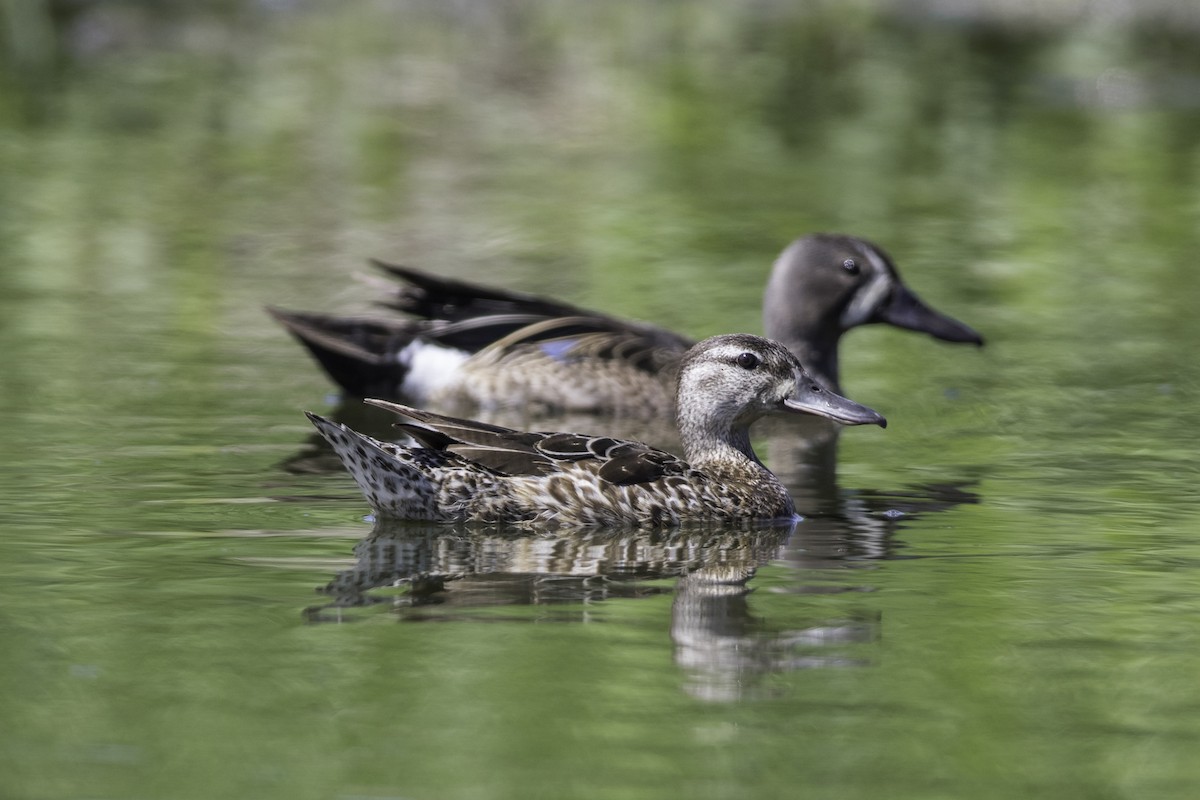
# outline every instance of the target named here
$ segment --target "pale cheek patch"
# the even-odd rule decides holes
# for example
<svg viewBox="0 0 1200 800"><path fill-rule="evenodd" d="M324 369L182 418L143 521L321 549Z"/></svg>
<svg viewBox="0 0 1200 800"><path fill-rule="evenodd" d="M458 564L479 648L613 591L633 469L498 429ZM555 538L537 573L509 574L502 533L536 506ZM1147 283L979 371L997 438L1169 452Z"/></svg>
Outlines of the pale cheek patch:
<svg viewBox="0 0 1200 800"><path fill-rule="evenodd" d="M874 314L879 305L885 300L892 287L892 278L885 272L881 272L857 292L851 302L842 313L839 323L843 330L847 330L868 321Z"/></svg>

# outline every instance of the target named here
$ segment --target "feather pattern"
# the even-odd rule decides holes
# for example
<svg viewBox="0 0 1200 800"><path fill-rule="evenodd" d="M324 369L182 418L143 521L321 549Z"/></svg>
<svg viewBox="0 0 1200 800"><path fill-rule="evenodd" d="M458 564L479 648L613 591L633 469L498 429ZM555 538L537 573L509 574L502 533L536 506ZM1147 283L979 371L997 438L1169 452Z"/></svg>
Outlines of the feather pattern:
<svg viewBox="0 0 1200 800"><path fill-rule="evenodd" d="M749 446L748 426L766 413L818 413L848 424L885 423L876 412L821 389L789 351L776 343L750 335L726 335L706 340L688 351L680 367L678 419L687 459L630 440L563 432L529 432L443 415L382 400L366 401L407 418L400 426L419 443L413 448L383 442L311 413L307 416L335 450L374 509L382 515L409 519L547 524L664 526L691 520L741 522L791 517L795 510L787 490L757 459Z"/></svg>

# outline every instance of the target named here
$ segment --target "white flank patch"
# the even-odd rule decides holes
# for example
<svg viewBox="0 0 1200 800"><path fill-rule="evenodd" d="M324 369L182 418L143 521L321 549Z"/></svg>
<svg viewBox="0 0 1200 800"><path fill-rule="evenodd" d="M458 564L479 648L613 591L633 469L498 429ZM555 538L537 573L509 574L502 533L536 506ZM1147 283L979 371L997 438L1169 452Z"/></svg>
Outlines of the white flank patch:
<svg viewBox="0 0 1200 800"><path fill-rule="evenodd" d="M449 384L455 377L456 372L471 355L465 351L441 346L417 339L397 353L396 362L409 367L401 387L402 394L417 402L423 402L434 392Z"/></svg>

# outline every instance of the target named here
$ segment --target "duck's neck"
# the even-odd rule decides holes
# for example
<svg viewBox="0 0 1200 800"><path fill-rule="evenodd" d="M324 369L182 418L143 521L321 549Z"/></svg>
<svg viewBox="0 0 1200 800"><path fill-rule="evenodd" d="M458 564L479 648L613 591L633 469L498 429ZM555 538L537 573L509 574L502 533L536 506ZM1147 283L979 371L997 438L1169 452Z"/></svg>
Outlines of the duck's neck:
<svg viewBox="0 0 1200 800"><path fill-rule="evenodd" d="M748 424L736 426L722 435L715 435L711 427L692 424L681 415L680 426L687 462L715 483L725 485L731 498L740 498L745 503L747 490L752 494L759 513L768 516L787 517L795 514L795 507L787 489L779 479L759 461L750 444Z"/></svg>
<svg viewBox="0 0 1200 800"><path fill-rule="evenodd" d="M841 312L819 299L824 295L821 290L805 291L801 276L788 268L782 257L776 264L764 295L763 322L766 337L777 341L784 345L798 357L805 369L827 388L840 394L838 367L838 346L842 331L840 316Z"/></svg>
<svg viewBox="0 0 1200 800"><path fill-rule="evenodd" d="M736 425L727 430L717 431L703 419L687 413L686 409L682 409L678 419L681 439L684 447L686 460L695 468L709 470L717 467L741 471L770 473L754 453L750 441L749 424Z"/></svg>

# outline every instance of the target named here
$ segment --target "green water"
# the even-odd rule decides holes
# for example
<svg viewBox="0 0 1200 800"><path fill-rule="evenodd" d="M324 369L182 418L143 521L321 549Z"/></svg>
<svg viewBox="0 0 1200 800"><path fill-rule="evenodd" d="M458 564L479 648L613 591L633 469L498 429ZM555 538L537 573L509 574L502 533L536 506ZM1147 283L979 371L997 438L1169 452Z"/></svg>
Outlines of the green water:
<svg viewBox="0 0 1200 800"><path fill-rule="evenodd" d="M1200 501L1196 495L1200 324L1200 17L1058 12L1055 4L1008 16L904 12L888 4L562 3L307 3L79 4L0 3L5 29L0 109L0 796L18 798L1192 798L1200 781ZM373 256L548 294L699 335L760 328L759 297L770 261L794 237L817 229L863 234L888 248L912 288L988 337L984 350L948 346L891 329L856 330L843 344L845 392L887 414L890 427L843 434L836 476L795 491L808 518L792 531L533 537L413 528L373 533L361 496L342 472L293 471L312 434L301 410L333 411L337 395L305 354L261 312L264 305L347 312L366 310L376 290L355 278ZM699 578L758 567L744 589ZM454 574L446 583L408 582L413 569Z"/></svg>

